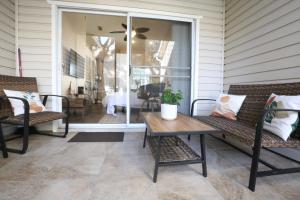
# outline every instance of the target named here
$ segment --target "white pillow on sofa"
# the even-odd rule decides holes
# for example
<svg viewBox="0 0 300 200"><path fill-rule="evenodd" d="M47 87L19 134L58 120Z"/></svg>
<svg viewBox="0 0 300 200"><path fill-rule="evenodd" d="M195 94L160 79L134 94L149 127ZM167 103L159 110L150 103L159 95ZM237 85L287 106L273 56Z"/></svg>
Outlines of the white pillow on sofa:
<svg viewBox="0 0 300 200"><path fill-rule="evenodd" d="M4 93L8 96L15 97L24 98L28 101L30 108L30 113L34 113L46 111L46 109L44 105L42 103L40 99L39 93L35 92L23 91L5 90L4 88ZM10 102L15 116L19 115L24 114L24 105L22 101L15 99L10 98L9 100Z"/></svg>
<svg viewBox="0 0 300 200"><path fill-rule="evenodd" d="M246 97L246 95L237 95L221 94L216 101L216 105L215 105L211 114L212 116L219 117L223 117L232 120L236 120L236 116L240 109Z"/></svg>
<svg viewBox="0 0 300 200"><path fill-rule="evenodd" d="M285 111L281 111L279 112L272 112L268 113L265 119L264 125L263 128L275 134L280 137L284 140L286 141L294 130L296 130L297 127L299 122L299 117L297 112ZM300 110L300 96L289 96L272 94L269 98L266 104L266 109L293 109Z"/></svg>

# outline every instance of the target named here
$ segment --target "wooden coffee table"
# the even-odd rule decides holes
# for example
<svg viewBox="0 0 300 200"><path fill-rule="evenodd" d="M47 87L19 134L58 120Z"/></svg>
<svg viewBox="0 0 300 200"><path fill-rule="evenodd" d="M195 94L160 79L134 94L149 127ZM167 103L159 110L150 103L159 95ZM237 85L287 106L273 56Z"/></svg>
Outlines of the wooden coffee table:
<svg viewBox="0 0 300 200"><path fill-rule="evenodd" d="M145 132L143 147L144 149L146 145L146 140L148 140L149 145L155 159L155 163L153 180L154 184L157 181L158 167L163 166L185 164L191 164L202 163L203 176L207 177L206 155L205 148L205 135L213 133L220 133L220 130L191 117L182 114L178 114L177 120L168 121L161 118L159 112L143 112L142 115L147 126ZM200 135L201 157L188 145L182 140L178 136L181 135Z"/></svg>

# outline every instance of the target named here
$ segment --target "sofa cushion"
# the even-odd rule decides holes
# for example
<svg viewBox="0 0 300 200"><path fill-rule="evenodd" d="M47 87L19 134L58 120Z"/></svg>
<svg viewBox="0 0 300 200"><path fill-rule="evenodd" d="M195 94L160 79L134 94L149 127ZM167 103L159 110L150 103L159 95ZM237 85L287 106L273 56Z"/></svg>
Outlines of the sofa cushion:
<svg viewBox="0 0 300 200"><path fill-rule="evenodd" d="M29 112L32 113L36 113L46 111L46 109L44 105L42 103L40 99L39 93L35 92L27 91L22 91L8 90L4 89L4 94L5 92L6 96L14 97L23 98L27 100L29 104ZM24 114L24 106L23 102L17 99L9 98L12 108L13 111L15 116L19 115Z"/></svg>
<svg viewBox="0 0 300 200"><path fill-rule="evenodd" d="M286 141L287 139L291 134L291 133L297 129L299 121L298 112L282 111L280 112L272 111L268 113L267 114L265 120L264 126L263 128L275 134L280 137L284 140ZM291 109L300 110L300 97L299 95L295 96L291 96L281 95L272 94L268 100L266 104L266 108L269 109Z"/></svg>
<svg viewBox="0 0 300 200"><path fill-rule="evenodd" d="M216 101L216 103L211 114L212 116L219 117L223 117L232 120L237 120L236 116L240 109L244 100L245 100L246 96L244 95L237 95L221 94Z"/></svg>

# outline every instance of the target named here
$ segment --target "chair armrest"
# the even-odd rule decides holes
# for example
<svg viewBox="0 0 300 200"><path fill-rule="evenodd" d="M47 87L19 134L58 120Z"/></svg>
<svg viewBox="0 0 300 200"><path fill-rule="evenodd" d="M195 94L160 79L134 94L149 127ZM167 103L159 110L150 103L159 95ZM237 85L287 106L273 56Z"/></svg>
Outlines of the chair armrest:
<svg viewBox="0 0 300 200"><path fill-rule="evenodd" d="M24 124L27 123L29 123L29 113L30 107L28 101L24 98L17 97L7 96L0 96L0 101L7 99L14 99L22 101L22 102L24 106Z"/></svg>
<svg viewBox="0 0 300 200"><path fill-rule="evenodd" d="M260 120L257 124L256 129L255 139L254 146L256 146L258 148L261 144L262 133L263 127L267 114L273 111L278 112L282 112L287 111L296 112L300 113L300 110L294 109L264 109L261 114L261 116Z"/></svg>
<svg viewBox="0 0 300 200"><path fill-rule="evenodd" d="M194 106L197 101L217 101L214 99L196 99L194 100L193 100L191 108L191 111L190 116L193 116L194 110Z"/></svg>
<svg viewBox="0 0 300 200"><path fill-rule="evenodd" d="M58 95L47 94L45 95L41 95L39 96L44 97L43 102L42 102L45 107L46 104L49 96L52 97L58 97L63 99L66 100L67 106L66 105L67 111L67 115L69 115L70 106L70 102L68 98L69 97Z"/></svg>
<svg viewBox="0 0 300 200"><path fill-rule="evenodd" d="M53 97L57 97L65 99L67 103L67 107L69 107L69 101L68 97L59 95L55 95L47 94L45 95L41 95L39 96L44 97L43 100L43 102L42 102L45 107L46 104L49 96Z"/></svg>

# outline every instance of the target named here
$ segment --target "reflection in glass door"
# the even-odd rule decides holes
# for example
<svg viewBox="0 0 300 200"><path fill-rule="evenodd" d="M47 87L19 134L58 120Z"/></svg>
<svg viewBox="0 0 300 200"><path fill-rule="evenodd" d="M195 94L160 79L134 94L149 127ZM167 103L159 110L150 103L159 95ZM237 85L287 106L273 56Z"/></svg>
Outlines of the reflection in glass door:
<svg viewBox="0 0 300 200"><path fill-rule="evenodd" d="M130 102L130 123L144 123L139 112L146 111L160 111L160 98L162 91L166 88L170 88L174 90L180 90L183 94L184 98L179 107L179 112L188 114L189 112L191 85L191 34L192 24L189 22L184 22L156 19L142 18L132 17L131 21L132 21L130 66L130 80L129 84L130 90L129 98Z"/></svg>
<svg viewBox="0 0 300 200"><path fill-rule="evenodd" d="M62 80L61 91L62 95L69 97L70 103L70 124L126 124L127 86L127 81L125 77L128 72L127 55L127 30L126 26L127 18L126 14L118 16L105 14L94 14L74 12L62 12ZM63 101L63 109L66 109L66 103Z"/></svg>
<svg viewBox="0 0 300 200"><path fill-rule="evenodd" d="M188 114L189 110L191 91L191 58L192 22L136 17L129 16L125 13L103 13L75 12L64 10L62 14L61 44L62 48L62 67L61 94L69 97L71 114L70 124L108 124L119 125L143 123L139 112L146 111L160 111L160 97L164 89L169 88L183 92L184 99L179 106L179 112ZM66 103L62 102L63 109L66 109Z"/></svg>

